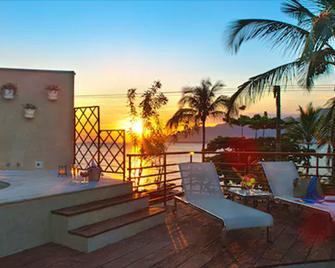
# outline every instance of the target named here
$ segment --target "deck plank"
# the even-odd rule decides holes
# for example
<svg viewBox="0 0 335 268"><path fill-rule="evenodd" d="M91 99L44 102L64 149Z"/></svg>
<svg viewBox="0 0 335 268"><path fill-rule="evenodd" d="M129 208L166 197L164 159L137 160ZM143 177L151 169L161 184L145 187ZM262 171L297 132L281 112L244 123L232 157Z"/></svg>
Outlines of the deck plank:
<svg viewBox="0 0 335 268"><path fill-rule="evenodd" d="M88 254L81 253L65 247L51 243L18 253L9 257L0 258L0 267L50 268L55 267L59 268L80 267L84 268L134 267L251 267L276 265L312 261L335 260L335 243L334 226L325 220L322 216L300 210L276 205L272 211L275 220L275 224L272 230L273 243L266 243L264 228L237 230L229 232L222 231L221 223L209 217L182 204L178 204L178 209L176 213L169 209L165 224L150 229L127 239Z"/></svg>

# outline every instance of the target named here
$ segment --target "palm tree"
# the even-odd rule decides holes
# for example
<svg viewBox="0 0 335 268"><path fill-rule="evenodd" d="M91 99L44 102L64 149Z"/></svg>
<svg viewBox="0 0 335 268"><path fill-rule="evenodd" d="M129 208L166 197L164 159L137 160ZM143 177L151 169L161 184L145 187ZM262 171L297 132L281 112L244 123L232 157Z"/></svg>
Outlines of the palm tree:
<svg viewBox="0 0 335 268"><path fill-rule="evenodd" d="M251 118L250 117L245 115L241 115L238 119L239 124L241 127L241 137L244 137L244 127L250 125L251 121Z"/></svg>
<svg viewBox="0 0 335 268"><path fill-rule="evenodd" d="M231 98L232 103L240 104L246 104L257 101L266 92L270 92L273 86L282 84L286 85L288 82L296 80L300 85L308 90L311 90L317 77L322 74L329 73L335 65L335 50L331 44L334 37L335 25L335 1L325 0L310 0L308 6L304 5L302 0L285 0L282 6L282 11L290 17L297 21L296 25L287 22L268 19L244 19L233 22L229 29L229 36L227 44L233 53L237 53L242 45L247 41L257 39L269 42L275 48L282 49L288 55L293 55L292 61L250 78L238 88Z"/></svg>
<svg viewBox="0 0 335 268"><path fill-rule="evenodd" d="M265 110L262 117L261 115L260 121L261 127L262 125L262 130L263 134L262 135L264 139L265 136L265 130L269 128L272 122L268 115L268 114Z"/></svg>
<svg viewBox="0 0 335 268"><path fill-rule="evenodd" d="M262 116L258 114L255 114L250 120L249 127L254 130L255 130L255 139L259 138L258 137L258 130L262 129L263 124L262 123Z"/></svg>
<svg viewBox="0 0 335 268"><path fill-rule="evenodd" d="M229 102L229 97L222 95L217 96L218 92L223 89L224 85L221 81L218 81L213 85L209 79L205 80L202 80L200 86L190 87L183 88L183 95L179 101L180 109L168 120L167 125L168 128L177 130L181 128L185 132L189 132L195 128L199 128L201 125L202 131L202 149L204 152L206 145L206 123L209 118L221 118L225 116L225 109L227 109Z"/></svg>
<svg viewBox="0 0 335 268"><path fill-rule="evenodd" d="M233 125L241 127L241 138L243 135L243 128L241 124L240 117L238 118L230 118L228 122L230 126L234 126Z"/></svg>
<svg viewBox="0 0 335 268"><path fill-rule="evenodd" d="M296 141L306 146L303 150L308 152L315 151L310 147L313 142L317 141L318 134L320 123L320 113L321 109L313 107L312 103L309 103L304 110L300 105L299 108L299 119L289 118L287 121L286 133L284 134L290 139ZM310 157L306 157L305 161L306 169L306 175L309 175Z"/></svg>
<svg viewBox="0 0 335 268"><path fill-rule="evenodd" d="M318 140L319 146L327 146L327 152L330 153L334 153L335 147L335 98L332 98L327 101L325 107L327 110L326 114L322 116L321 120L319 133ZM335 157L332 157L331 160L332 172L332 176L334 180L335 178Z"/></svg>
<svg viewBox="0 0 335 268"><path fill-rule="evenodd" d="M320 123L320 113L321 109L312 107L314 106L310 102L305 109L299 105L299 118L297 119L291 117L287 121L286 135L291 138L307 146L306 147L307 151L310 151L310 145L317 140Z"/></svg>

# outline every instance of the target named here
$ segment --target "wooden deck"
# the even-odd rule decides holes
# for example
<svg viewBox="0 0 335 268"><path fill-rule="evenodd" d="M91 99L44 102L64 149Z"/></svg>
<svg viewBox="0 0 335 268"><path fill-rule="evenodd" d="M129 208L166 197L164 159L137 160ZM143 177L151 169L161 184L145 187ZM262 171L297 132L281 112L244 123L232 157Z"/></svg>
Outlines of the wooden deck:
<svg viewBox="0 0 335 268"><path fill-rule="evenodd" d="M222 226L219 222L179 203L177 213L169 212L166 219L166 224L151 229L128 239L89 254L82 253L51 243L0 259L0 267L8 268L13 267L58 267L62 268L73 267L101 267L105 268L114 267L230 267L263 267L297 263L330 260L335 260L335 234L327 216L295 208L277 205L271 210L275 220L275 225L272 229L272 235L273 243L266 243L266 229L259 229L239 230L228 232L222 231Z"/></svg>

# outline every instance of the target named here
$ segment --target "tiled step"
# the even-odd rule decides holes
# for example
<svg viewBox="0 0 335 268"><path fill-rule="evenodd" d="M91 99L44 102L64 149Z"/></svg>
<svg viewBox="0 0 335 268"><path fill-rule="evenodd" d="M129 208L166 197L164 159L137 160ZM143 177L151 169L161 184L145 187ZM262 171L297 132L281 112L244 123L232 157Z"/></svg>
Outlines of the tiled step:
<svg viewBox="0 0 335 268"><path fill-rule="evenodd" d="M56 210L52 212L52 224L53 232L56 238L60 232L66 232L69 230L81 227L87 225L113 218L129 213L146 208L148 205L148 197L143 195L135 194L130 194L121 196L92 202L84 204Z"/></svg>
<svg viewBox="0 0 335 268"><path fill-rule="evenodd" d="M68 236L66 240L65 245L74 249L85 252L89 252L93 251L131 236L165 222L165 209L150 207L138 211L107 220L72 230L68 232Z"/></svg>

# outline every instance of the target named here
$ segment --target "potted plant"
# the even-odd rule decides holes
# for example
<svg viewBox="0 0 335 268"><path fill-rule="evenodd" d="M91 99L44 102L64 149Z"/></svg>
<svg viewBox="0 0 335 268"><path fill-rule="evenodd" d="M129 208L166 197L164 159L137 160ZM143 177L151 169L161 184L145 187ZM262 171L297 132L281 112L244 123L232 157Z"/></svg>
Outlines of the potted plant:
<svg viewBox="0 0 335 268"><path fill-rule="evenodd" d="M7 100L15 99L13 98L15 97L17 90L17 86L15 84L11 83L5 83L1 88L1 93L3 98Z"/></svg>
<svg viewBox="0 0 335 268"><path fill-rule="evenodd" d="M58 100L60 88L56 85L50 85L46 87L46 89L48 92L48 98L50 101L54 101Z"/></svg>
<svg viewBox="0 0 335 268"><path fill-rule="evenodd" d="M28 103L23 106L24 110L24 117L30 119L34 118L35 117L35 113L37 109L37 107L35 105Z"/></svg>

